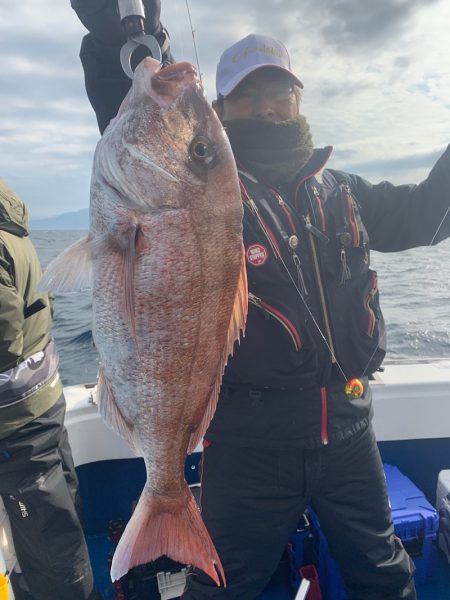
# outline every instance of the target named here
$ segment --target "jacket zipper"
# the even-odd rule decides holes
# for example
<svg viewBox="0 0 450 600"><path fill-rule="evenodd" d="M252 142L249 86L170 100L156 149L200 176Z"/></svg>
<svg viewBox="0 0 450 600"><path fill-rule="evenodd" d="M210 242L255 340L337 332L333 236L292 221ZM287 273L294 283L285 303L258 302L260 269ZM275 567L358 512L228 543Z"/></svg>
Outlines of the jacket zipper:
<svg viewBox="0 0 450 600"><path fill-rule="evenodd" d="M354 248L355 247L359 246L360 242L359 230L357 225L356 220L352 198L351 191L348 185L344 185L344 189L346 193L346 199L348 212L347 217L348 215L348 220L352 230L353 244Z"/></svg>
<svg viewBox="0 0 450 600"><path fill-rule="evenodd" d="M282 259L281 250L275 237L268 226L260 215L258 207L247 191L241 181L241 190L243 202L250 210L257 220L263 232L269 243L276 258ZM290 249L291 255L296 268L298 289L302 297L308 294L304 278L300 260L294 249L291 245L289 239L286 242ZM282 198L277 194L275 194L279 204L287 214L296 238L296 230L287 208Z"/></svg>
<svg viewBox="0 0 450 600"><path fill-rule="evenodd" d="M320 194L317 187L316 186L312 186L312 187L316 201L317 208L320 215L322 233L326 231L326 226L325 217L323 212L321 198L320 199Z"/></svg>
<svg viewBox="0 0 450 600"><path fill-rule="evenodd" d="M258 207L254 201L247 193L243 193L242 196L244 204L249 208L252 213L256 218L261 228L261 229L269 243L272 250L276 258L281 258L281 251L279 247L276 239L263 219L259 213Z"/></svg>
<svg viewBox="0 0 450 600"><path fill-rule="evenodd" d="M258 297L253 294L254 293L249 292L248 298L250 302L261 309L265 312L273 317L280 323L290 336L294 344L296 351L299 351L302 347L301 339L295 327L290 320L277 309L273 307Z"/></svg>
<svg viewBox="0 0 450 600"><path fill-rule="evenodd" d="M370 302L373 298L376 292L377 288L377 276L375 273L373 276L373 282L371 291L367 295L365 299L365 307L368 313L369 318L367 330L368 336L372 337L374 332L376 320L374 312L370 306Z"/></svg>
<svg viewBox="0 0 450 600"><path fill-rule="evenodd" d="M291 230L291 237L286 233L281 225L278 225L278 229L283 238L290 253L296 269L297 277L297 285L298 291L303 298L309 294L307 290L300 259L295 250L297 247L299 242L297 229L296 228L289 210L280 194L272 188L271 191L288 220ZM273 215L272 217L275 222L275 218Z"/></svg>
<svg viewBox="0 0 450 600"><path fill-rule="evenodd" d="M287 218L291 228L293 234L297 234L296 228L289 210L286 206L286 204L280 194L273 189L271 189L272 193L275 197L278 202L279 205L285 214Z"/></svg>
<svg viewBox="0 0 450 600"><path fill-rule="evenodd" d="M336 360L329 319L328 312L326 305L324 286L321 275L317 253L316 242L310 230L308 232L308 237L312 255L315 274L319 292L320 301L325 328L325 333L330 352L331 352L331 362L336 364ZM304 218L307 228L310 223L310 217L308 213Z"/></svg>
<svg viewBox="0 0 450 600"><path fill-rule="evenodd" d="M321 397L321 440L323 445L328 445L328 408L327 391L325 387L320 387Z"/></svg>

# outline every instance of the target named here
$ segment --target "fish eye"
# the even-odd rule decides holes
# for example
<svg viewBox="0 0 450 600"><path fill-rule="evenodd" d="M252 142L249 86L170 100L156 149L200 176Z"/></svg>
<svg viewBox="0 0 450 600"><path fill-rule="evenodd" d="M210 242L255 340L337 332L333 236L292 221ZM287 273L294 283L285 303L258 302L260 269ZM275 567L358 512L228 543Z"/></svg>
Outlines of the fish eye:
<svg viewBox="0 0 450 600"><path fill-rule="evenodd" d="M202 159L207 155L208 146L203 142L202 141L198 141L193 148L193 154L195 158Z"/></svg>
<svg viewBox="0 0 450 600"><path fill-rule="evenodd" d="M203 136L196 136L192 141L189 148L189 155L190 161L198 164L202 164L208 167L212 165L215 157L215 150L214 146L209 139Z"/></svg>

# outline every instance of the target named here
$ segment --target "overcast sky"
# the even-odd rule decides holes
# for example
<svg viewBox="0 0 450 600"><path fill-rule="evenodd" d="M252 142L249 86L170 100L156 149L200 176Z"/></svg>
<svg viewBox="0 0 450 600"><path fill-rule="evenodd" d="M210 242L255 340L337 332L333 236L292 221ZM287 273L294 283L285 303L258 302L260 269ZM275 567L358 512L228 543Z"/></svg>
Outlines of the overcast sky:
<svg viewBox="0 0 450 600"><path fill-rule="evenodd" d="M449 41L450 1L444 0L190 0L190 8L196 34L200 66L209 99L213 101L215 66L222 50L250 32L267 33L284 41L290 51L294 70L305 85L302 111L310 122L316 146L333 145L335 149L330 165L360 174L374 182L387 178L396 183L415 183L425 178L434 161L450 140L450 46ZM67 0L0 0L0 174L25 200L35 218L88 207L90 173L93 153L99 136L94 115L85 95L83 75L78 55L81 38L85 32ZM173 53L178 60L195 60L185 0L163 0L162 21L171 33Z"/></svg>

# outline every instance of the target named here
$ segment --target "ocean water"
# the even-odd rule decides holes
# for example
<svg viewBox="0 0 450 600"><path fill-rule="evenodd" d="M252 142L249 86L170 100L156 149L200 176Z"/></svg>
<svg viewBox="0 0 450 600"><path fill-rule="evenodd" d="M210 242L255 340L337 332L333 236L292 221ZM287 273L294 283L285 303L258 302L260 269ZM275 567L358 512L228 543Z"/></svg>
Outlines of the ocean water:
<svg viewBox="0 0 450 600"><path fill-rule="evenodd" d="M96 378L98 366L98 355L93 343L92 332L92 316L90 292L84 291L77 293L56 296L54 300L53 334L58 347L60 358L60 373L63 383L69 385L94 382ZM60 230L50 231L40 231L36 230L29 233L34 244L43 268L62 251L87 233L82 231L64 231Z"/></svg>
<svg viewBox="0 0 450 600"><path fill-rule="evenodd" d="M386 321L388 337L388 349L386 362L399 361L413 361L437 358L450 358L450 239L436 246L412 249L401 253L372 253L372 267L378 271L382 310ZM98 364L98 357L93 343L91 305L89 291L62 296L56 296L54 304L53 334L58 345L60 356L60 373L65 385L95 381ZM32 231L31 236L44 268L59 253L87 233L82 231Z"/></svg>

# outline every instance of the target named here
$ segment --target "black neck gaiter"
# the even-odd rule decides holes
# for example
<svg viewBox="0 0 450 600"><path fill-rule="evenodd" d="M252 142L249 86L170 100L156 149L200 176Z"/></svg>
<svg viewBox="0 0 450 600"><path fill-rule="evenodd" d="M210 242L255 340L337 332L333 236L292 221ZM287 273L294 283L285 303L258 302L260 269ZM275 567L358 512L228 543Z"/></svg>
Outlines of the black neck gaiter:
<svg viewBox="0 0 450 600"><path fill-rule="evenodd" d="M273 122L260 119L239 119L223 122L225 128L236 159L258 179L270 185L289 182L294 178L296 174L309 160L313 153L313 143L308 123L303 115L298 115L295 119L279 122Z"/></svg>

